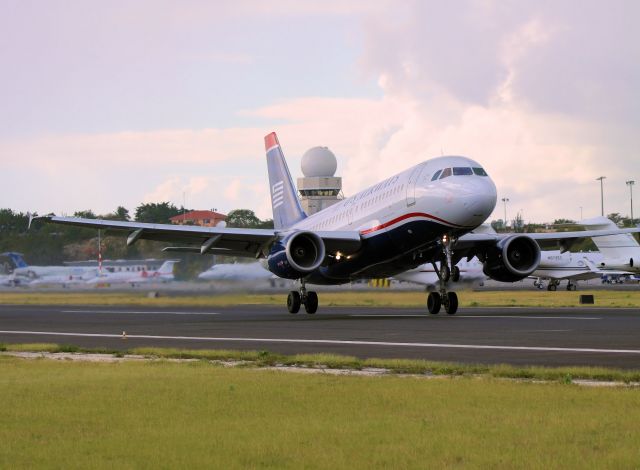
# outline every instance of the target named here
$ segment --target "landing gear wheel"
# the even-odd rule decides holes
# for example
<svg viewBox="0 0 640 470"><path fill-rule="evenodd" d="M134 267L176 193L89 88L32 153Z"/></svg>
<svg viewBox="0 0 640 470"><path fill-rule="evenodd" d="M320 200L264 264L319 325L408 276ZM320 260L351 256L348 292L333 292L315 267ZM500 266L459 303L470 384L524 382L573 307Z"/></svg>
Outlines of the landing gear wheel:
<svg viewBox="0 0 640 470"><path fill-rule="evenodd" d="M458 282L460 279L460 270L458 266L454 266L452 269L451 274L451 280L454 282Z"/></svg>
<svg viewBox="0 0 640 470"><path fill-rule="evenodd" d="M440 310L441 306L441 299L440 294L435 292L431 292L428 296L427 301L427 308L430 314L438 314Z"/></svg>
<svg viewBox="0 0 640 470"><path fill-rule="evenodd" d="M575 284L571 283L569 283L566 288L568 292L569 291L575 291L577 287L576 286Z"/></svg>
<svg viewBox="0 0 640 470"><path fill-rule="evenodd" d="M444 282L448 282L451 276L451 272L450 267L443 263L440 269L440 277L443 283Z"/></svg>
<svg viewBox="0 0 640 470"><path fill-rule="evenodd" d="M294 314L298 313L301 305L301 299L300 294L296 291L290 291L287 298L287 308L290 314Z"/></svg>
<svg viewBox="0 0 640 470"><path fill-rule="evenodd" d="M445 303L445 307L446 313L450 315L454 315L457 311L458 307L458 298L456 293L454 292L449 292L445 295L447 296L447 300Z"/></svg>
<svg viewBox="0 0 640 470"><path fill-rule="evenodd" d="M318 306L318 297L316 292L314 291L308 291L307 294L305 302L305 309L308 315L309 314L315 314L317 310Z"/></svg>
<svg viewBox="0 0 640 470"><path fill-rule="evenodd" d="M556 291L557 289L556 285L551 283L547 286L547 290L550 291Z"/></svg>

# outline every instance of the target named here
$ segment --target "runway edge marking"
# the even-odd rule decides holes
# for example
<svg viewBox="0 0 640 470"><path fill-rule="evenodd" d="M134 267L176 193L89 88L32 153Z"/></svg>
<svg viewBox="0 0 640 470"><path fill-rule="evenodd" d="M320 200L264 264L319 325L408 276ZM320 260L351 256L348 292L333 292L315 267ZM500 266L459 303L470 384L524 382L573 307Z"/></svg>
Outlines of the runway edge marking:
<svg viewBox="0 0 640 470"><path fill-rule="evenodd" d="M348 340L265 338L209 337L175 336L142 335L127 334L128 339L186 340L193 341L237 342L276 343L321 344L352 345L385 346L432 348L467 349L494 350L534 351L545 352L565 352L619 354L640 354L640 349L610 349L588 348L547 347L525 346L480 345L466 344L422 343L388 342ZM0 330L0 334L33 335L75 337L122 338L122 334L84 333L28 331L18 331Z"/></svg>

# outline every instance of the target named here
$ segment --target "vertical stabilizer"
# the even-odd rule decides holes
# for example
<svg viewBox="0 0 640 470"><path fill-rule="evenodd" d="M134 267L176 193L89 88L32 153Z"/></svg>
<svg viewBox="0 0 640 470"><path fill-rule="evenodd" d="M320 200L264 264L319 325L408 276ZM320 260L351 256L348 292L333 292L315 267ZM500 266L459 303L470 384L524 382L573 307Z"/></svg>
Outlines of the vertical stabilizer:
<svg viewBox="0 0 640 470"><path fill-rule="evenodd" d="M265 137L265 145L269 178L270 189L274 224L275 229L285 229L304 219L306 215L302 209L290 174L282 151L275 132L273 132Z"/></svg>
<svg viewBox="0 0 640 470"><path fill-rule="evenodd" d="M173 260L167 260L159 267L158 272L158 273L163 274L168 274L173 273L174 265L179 261Z"/></svg>
<svg viewBox="0 0 640 470"><path fill-rule="evenodd" d="M598 237L593 237L594 243L605 258L612 259L627 259L632 258L636 259L640 258L640 246L634 237L631 233L625 233L623 234ZM597 217L579 222L589 230L607 230L616 229L617 225L606 217Z"/></svg>
<svg viewBox="0 0 640 470"><path fill-rule="evenodd" d="M8 257L14 265L14 268L25 268L29 266L27 264L22 257L21 253L13 252L7 252L1 254Z"/></svg>

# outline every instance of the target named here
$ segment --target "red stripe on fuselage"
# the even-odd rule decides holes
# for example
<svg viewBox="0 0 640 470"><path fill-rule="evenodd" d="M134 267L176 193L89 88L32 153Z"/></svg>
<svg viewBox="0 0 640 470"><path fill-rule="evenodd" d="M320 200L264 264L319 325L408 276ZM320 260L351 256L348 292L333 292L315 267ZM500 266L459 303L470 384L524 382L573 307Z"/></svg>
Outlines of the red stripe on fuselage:
<svg viewBox="0 0 640 470"><path fill-rule="evenodd" d="M361 231L360 232L361 235L365 235L373 232L381 230L409 218L420 217L429 219L437 221L454 227L455 228L474 228L452 223L438 217L434 216L430 214L422 213L415 213L409 213L391 220L383 224Z"/></svg>

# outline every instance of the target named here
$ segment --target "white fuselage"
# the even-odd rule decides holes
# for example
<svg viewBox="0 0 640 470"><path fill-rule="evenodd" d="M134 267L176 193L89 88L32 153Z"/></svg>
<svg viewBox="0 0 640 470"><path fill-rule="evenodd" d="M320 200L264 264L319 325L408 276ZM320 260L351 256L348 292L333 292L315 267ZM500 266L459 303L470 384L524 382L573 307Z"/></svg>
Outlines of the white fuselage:
<svg viewBox="0 0 640 470"><path fill-rule="evenodd" d="M366 238L396 227L411 219L426 218L457 230L467 232L480 225L493 211L496 201L496 189L494 183L488 176L470 175L452 175L441 179L431 180L437 171L447 168L481 168L480 164L466 157L439 157L422 163L366 189L297 223L293 228L299 230L329 231L334 230L358 230Z"/></svg>

